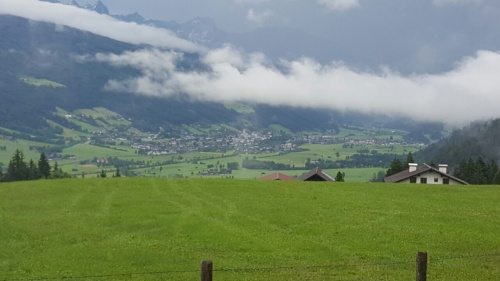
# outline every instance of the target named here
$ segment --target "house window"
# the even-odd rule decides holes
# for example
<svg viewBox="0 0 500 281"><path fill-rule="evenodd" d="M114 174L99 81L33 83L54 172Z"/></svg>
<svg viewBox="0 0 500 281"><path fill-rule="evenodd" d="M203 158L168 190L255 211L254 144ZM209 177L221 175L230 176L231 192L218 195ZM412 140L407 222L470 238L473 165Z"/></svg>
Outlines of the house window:
<svg viewBox="0 0 500 281"><path fill-rule="evenodd" d="M410 183L416 183L417 182L416 177L411 177L410 179Z"/></svg>
<svg viewBox="0 0 500 281"><path fill-rule="evenodd" d="M439 178L434 178L434 183L438 183L439 182Z"/></svg>
<svg viewBox="0 0 500 281"><path fill-rule="evenodd" d="M449 179L448 178L444 178L443 180L443 184L448 185L449 183Z"/></svg>
<svg viewBox="0 0 500 281"><path fill-rule="evenodd" d="M427 178L421 178L420 181L421 184L427 184Z"/></svg>

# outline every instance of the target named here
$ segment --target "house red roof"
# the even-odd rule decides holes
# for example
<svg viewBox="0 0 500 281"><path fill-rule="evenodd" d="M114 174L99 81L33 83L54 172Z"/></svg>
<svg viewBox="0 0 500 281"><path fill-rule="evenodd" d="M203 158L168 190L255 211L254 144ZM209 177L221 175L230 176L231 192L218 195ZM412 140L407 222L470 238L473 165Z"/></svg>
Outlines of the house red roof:
<svg viewBox="0 0 500 281"><path fill-rule="evenodd" d="M268 175L258 178L260 180L281 180L292 181L296 181L297 179L287 175L280 173L275 173Z"/></svg>

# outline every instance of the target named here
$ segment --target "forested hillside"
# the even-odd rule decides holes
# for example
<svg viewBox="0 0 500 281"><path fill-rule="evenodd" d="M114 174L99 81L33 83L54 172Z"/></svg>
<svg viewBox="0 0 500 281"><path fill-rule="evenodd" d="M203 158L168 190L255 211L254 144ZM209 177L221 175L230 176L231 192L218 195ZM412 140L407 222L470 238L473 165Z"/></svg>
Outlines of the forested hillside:
<svg viewBox="0 0 500 281"><path fill-rule="evenodd" d="M77 57L99 53L121 53L125 51L136 50L138 46L123 43L89 33L65 27L63 28L50 24L29 21L25 19L9 16L0 16L0 98L0 122L3 127L16 130L33 132L50 127L43 121L58 107L71 111L79 108L106 107L132 119L135 126L145 130L152 129L157 130L159 126L190 124L198 122L219 123L233 121L237 113L227 109L222 104L194 102L180 97L168 99L141 97L130 94L109 92L104 90L104 85L111 79L120 79L137 75L135 70L123 67L118 69L106 64L93 61L82 62ZM54 87L50 85L36 85L32 83L26 83L26 77L55 82L63 87Z"/></svg>
<svg viewBox="0 0 500 281"><path fill-rule="evenodd" d="M450 136L438 142L428 146L428 147L416 153L415 157L423 162L432 163L446 163L453 167L457 167L461 161L475 160L480 157L487 163L493 161L499 162L500 158L500 119L495 119L484 122L476 122L467 126L462 129L458 129L452 132Z"/></svg>

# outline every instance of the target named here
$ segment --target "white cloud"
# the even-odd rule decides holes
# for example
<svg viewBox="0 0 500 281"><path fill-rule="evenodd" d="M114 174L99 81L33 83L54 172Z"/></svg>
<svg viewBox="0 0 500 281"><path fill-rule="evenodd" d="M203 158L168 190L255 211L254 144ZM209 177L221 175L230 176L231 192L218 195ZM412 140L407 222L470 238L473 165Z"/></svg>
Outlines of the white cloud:
<svg viewBox="0 0 500 281"><path fill-rule="evenodd" d="M0 14L6 14L30 19L36 21L40 21L47 22L79 29L124 42L135 44L149 44L156 47L161 47L172 48L192 52L201 50L202 48L189 41L176 37L174 34L166 30L130 23L121 22L109 16L103 15L90 11L67 5L50 3L34 0L0 0Z"/></svg>
<svg viewBox="0 0 500 281"><path fill-rule="evenodd" d="M320 108L411 117L418 120L441 121L452 124L462 124L481 118L497 117L499 113L497 106L500 102L500 80L496 78L500 72L500 53L485 51L478 52L476 56L463 59L453 71L434 75L414 75L404 76L386 69L373 73L356 71L341 63L322 65L310 59L305 58L297 61L282 61L280 66L272 66L261 54L246 54L227 46L222 49L210 51L203 55L203 61L211 71L182 72L174 65L183 57L173 52L150 51L130 52L120 55L98 55L97 60L111 63L118 66L123 65L134 67L142 71L142 76L124 81L110 81L107 86L108 90L156 96L170 96L180 93L187 93L193 100L224 102L234 101L313 108Z"/></svg>
<svg viewBox="0 0 500 281"><path fill-rule="evenodd" d="M247 13L247 17L246 15L247 20L248 20L260 26L261 26L270 18L274 15L274 12L273 11L268 9L261 12L257 12L252 9L250 9Z"/></svg>
<svg viewBox="0 0 500 281"><path fill-rule="evenodd" d="M438 6L449 5L455 5L472 4L479 4L483 2L482 0L433 0L433 4Z"/></svg>
<svg viewBox="0 0 500 281"><path fill-rule="evenodd" d="M359 1L360 0L317 0L317 2L323 5L330 10L335 11L343 11L358 7L360 6Z"/></svg>
<svg viewBox="0 0 500 281"><path fill-rule="evenodd" d="M176 65L183 61L183 55L177 51L145 50L120 54L99 54L91 59L122 67L135 67L143 74L123 81L111 80L106 86L108 90L158 96L168 96L185 93L195 100L222 102L235 101L314 108L323 108L370 113L378 113L410 117L421 120L444 121L448 123L462 124L476 119L496 117L500 114L497 107L500 102L500 52L480 51L473 56L462 59L452 71L436 74L402 75L389 69L372 72L357 71L342 63L321 64L308 58L292 61L283 61L278 65L273 64L262 54L248 54L229 46L214 50L207 51L164 30L120 22L110 17L69 6L30 0L0 0L0 14L8 14L27 18L36 21L44 21L56 24L56 28L64 33L64 26L77 28L122 41L137 44L145 43L160 48L168 47L184 51L199 51L202 64L209 70L183 71ZM345 10L359 6L359 1L316 0L332 10ZM273 15L271 9L258 13L250 9L249 19L262 24ZM435 4L479 3L473 0L466 1L450 0L434 0ZM420 49L423 58L429 58L436 51L431 47Z"/></svg>

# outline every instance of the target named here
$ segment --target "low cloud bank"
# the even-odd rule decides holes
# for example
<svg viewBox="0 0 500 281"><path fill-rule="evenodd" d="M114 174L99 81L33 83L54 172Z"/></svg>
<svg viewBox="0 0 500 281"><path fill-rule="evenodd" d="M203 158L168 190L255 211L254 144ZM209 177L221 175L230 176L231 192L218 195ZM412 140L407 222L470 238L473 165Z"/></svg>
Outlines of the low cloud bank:
<svg viewBox="0 0 500 281"><path fill-rule="evenodd" d="M405 76L385 68L377 72L364 72L355 70L342 63L321 64L308 58L294 61L281 61L279 66L269 62L263 54L247 54L229 46L203 53L202 61L210 71L181 71L176 65L182 62L182 55L175 52L166 52L158 50L144 50L117 55L109 54L99 54L93 59L114 65L134 67L142 72L142 76L122 81L115 80L109 81L106 87L109 91L127 92L152 96L171 96L180 93L188 94L194 100L222 102L234 101L313 108L319 108L410 117L417 120L440 121L451 124L464 124L474 120L499 116L498 105L500 101L500 81L497 76L500 71L500 52L480 51L473 57L464 58L453 71L432 75L413 75Z"/></svg>
<svg viewBox="0 0 500 281"><path fill-rule="evenodd" d="M191 42L177 37L172 33L167 30L133 23L128 23L119 21L109 16L100 14L73 6L44 2L36 0L0 0L0 14L6 14L26 18L31 20L47 22L70 27L86 31L123 42L134 44L147 44L161 48L171 48L188 52L194 52L201 51L202 48Z"/></svg>
<svg viewBox="0 0 500 281"><path fill-rule="evenodd" d="M154 96L172 96L181 93L187 94L194 100L222 102L234 101L313 108L319 108L410 117L417 120L442 121L451 124L462 124L479 119L499 117L498 105L500 101L500 52L479 51L473 56L462 59L452 71L436 74L402 75L386 67L374 72L354 70L344 63L336 62L324 65L308 58L292 61L271 62L262 54L248 54L230 46L212 50L206 50L188 41L178 38L167 30L121 22L109 17L75 7L32 0L0 0L0 13L77 28L118 40L135 44L148 44L157 48L119 54L99 54L90 59L121 67L133 67L142 72L141 76L122 81L116 80L109 81L106 86L107 90ZM181 52L199 52L205 70L189 71L182 70L183 56ZM359 5L358 0L318 0L318 2L336 8L352 8ZM478 0L433 0L437 3L481 2ZM161 48L176 49L166 51ZM239 2L255 2L249 0Z"/></svg>

